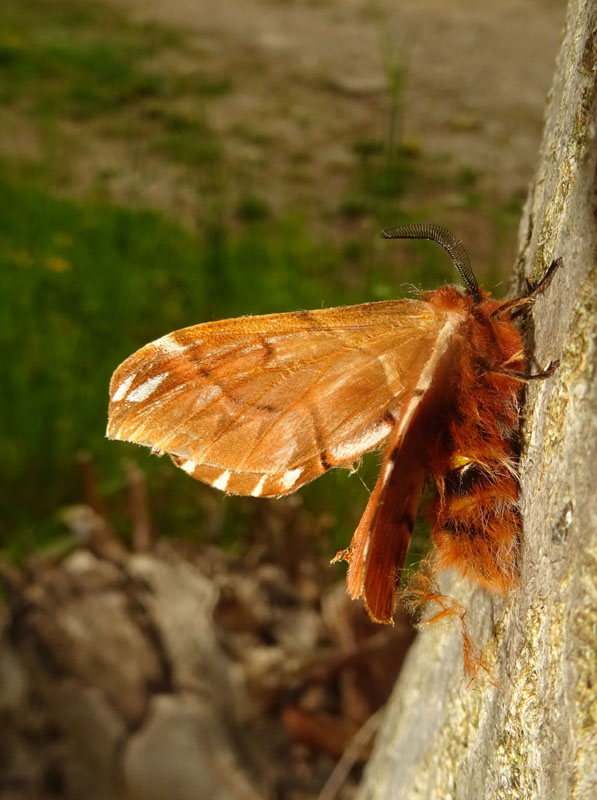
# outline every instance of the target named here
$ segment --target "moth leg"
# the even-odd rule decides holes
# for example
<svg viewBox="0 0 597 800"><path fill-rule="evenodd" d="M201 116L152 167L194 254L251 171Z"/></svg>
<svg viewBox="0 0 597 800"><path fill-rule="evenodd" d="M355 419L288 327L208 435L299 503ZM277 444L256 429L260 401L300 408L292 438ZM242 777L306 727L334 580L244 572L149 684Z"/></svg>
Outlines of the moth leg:
<svg viewBox="0 0 597 800"><path fill-rule="evenodd" d="M526 299L533 298L547 289L550 284L557 269L563 268L563 259L559 257L553 260L545 274L540 281L536 282L528 278L527 281L528 293Z"/></svg>
<svg viewBox="0 0 597 800"><path fill-rule="evenodd" d="M525 296L508 301L504 303L491 314L492 318L501 316L505 314L509 314L512 320L528 309L528 306L534 302L538 295L544 292L550 284L557 270L563 267L563 259L560 257L552 261L543 278L537 282L527 278L527 293Z"/></svg>
<svg viewBox="0 0 597 800"><path fill-rule="evenodd" d="M475 643L469 633L466 621L467 611L463 605L453 598L442 594L434 575L435 571L432 558L428 557L423 563L418 573L413 576L401 593L401 599L409 610L413 613L419 614L423 608L428 608L435 606L437 610L432 610L426 618L418 620L417 627L432 625L446 619L454 619L460 626L462 638L464 672L470 683L475 679L480 669L490 674L484 661L482 651Z"/></svg>
<svg viewBox="0 0 597 800"><path fill-rule="evenodd" d="M532 380L541 380L550 377L560 365L560 361L557 360L550 363L547 368L537 373L519 372L512 370L505 369L491 370L491 373L505 375L524 382Z"/></svg>

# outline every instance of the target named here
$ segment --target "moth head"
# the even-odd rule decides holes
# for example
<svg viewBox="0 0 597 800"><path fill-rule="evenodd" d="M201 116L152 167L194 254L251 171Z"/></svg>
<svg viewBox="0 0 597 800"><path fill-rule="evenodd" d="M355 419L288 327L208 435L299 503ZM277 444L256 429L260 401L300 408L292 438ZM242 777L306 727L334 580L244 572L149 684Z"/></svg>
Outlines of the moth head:
<svg viewBox="0 0 597 800"><path fill-rule="evenodd" d="M388 228L380 234L382 238L387 239L403 238L410 239L426 239L434 241L442 246L449 254L454 265L461 275L465 283L468 292L473 298L475 304L481 302L482 298L479 286L472 270L469 257L462 243L457 237L444 227L430 223L413 224Z"/></svg>

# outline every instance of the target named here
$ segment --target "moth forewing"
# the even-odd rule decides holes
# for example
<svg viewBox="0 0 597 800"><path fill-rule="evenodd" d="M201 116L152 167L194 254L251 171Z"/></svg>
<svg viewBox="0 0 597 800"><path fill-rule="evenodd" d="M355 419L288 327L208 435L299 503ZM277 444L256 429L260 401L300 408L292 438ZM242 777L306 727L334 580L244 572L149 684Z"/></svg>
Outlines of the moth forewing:
<svg viewBox="0 0 597 800"><path fill-rule="evenodd" d="M112 380L108 436L142 444L171 455L175 463L193 477L230 493L258 496L279 496L293 491L333 467L348 466L387 439L396 420L404 414L436 343L451 316L422 302L406 300L208 323L178 331L145 346L119 366Z"/></svg>

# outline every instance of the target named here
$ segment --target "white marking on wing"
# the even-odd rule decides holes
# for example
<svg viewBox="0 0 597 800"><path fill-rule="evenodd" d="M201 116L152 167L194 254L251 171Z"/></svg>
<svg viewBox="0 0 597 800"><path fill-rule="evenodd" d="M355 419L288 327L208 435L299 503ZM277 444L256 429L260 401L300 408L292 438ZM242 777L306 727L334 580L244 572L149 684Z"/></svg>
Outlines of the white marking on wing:
<svg viewBox="0 0 597 800"><path fill-rule="evenodd" d="M271 457L272 469L283 469L285 465L292 462L292 457L299 447L299 442L294 438L286 441L281 435L281 440L277 449L272 450Z"/></svg>
<svg viewBox="0 0 597 800"><path fill-rule="evenodd" d="M391 458L385 466L382 480L382 485L385 486L394 468L394 464Z"/></svg>
<svg viewBox="0 0 597 800"><path fill-rule="evenodd" d="M303 471L303 467L299 467L292 470L285 472L280 481L280 486L285 490L289 490L295 485Z"/></svg>
<svg viewBox="0 0 597 800"><path fill-rule="evenodd" d="M394 357L389 357L388 354L380 354L377 359L381 365L386 379L387 385L397 392L397 391L401 384L394 362Z"/></svg>
<svg viewBox="0 0 597 800"><path fill-rule="evenodd" d="M365 590L365 582L367 574L368 566L368 555L370 546L371 538L371 530L368 529L367 536L363 550L362 559L363 566L361 580L360 591L360 595L363 595Z"/></svg>
<svg viewBox="0 0 597 800"><path fill-rule="evenodd" d="M328 451L332 458L339 462L347 461L353 458L357 455L372 449L392 431L392 425L385 420L352 439L332 447Z"/></svg>
<svg viewBox="0 0 597 800"><path fill-rule="evenodd" d="M167 377L168 373L162 373L149 378L133 390L128 396L127 400L130 402L140 402L148 398Z"/></svg>
<svg viewBox="0 0 597 800"><path fill-rule="evenodd" d="M415 410L421 402L421 396L413 395L410 400L406 408L400 424L399 432L400 436L404 431L405 432L409 425Z"/></svg>
<svg viewBox="0 0 597 800"><path fill-rule="evenodd" d="M121 400L125 396L133 381L137 373L132 373L121 383L114 393L112 397L112 402L117 402Z"/></svg>
<svg viewBox="0 0 597 800"><path fill-rule="evenodd" d="M220 490L225 491L229 482L231 475L231 471L226 469L214 482L213 480L212 486Z"/></svg>
<svg viewBox="0 0 597 800"><path fill-rule="evenodd" d="M260 479L251 493L252 497L257 497L261 496L267 476L263 475Z"/></svg>
<svg viewBox="0 0 597 800"><path fill-rule="evenodd" d="M461 323L464 317L463 313L451 312L448 317L438 336L432 353L422 373L418 384L400 420L398 431L398 441L400 441L410 424L415 411L421 401L425 391L429 388L438 365L447 348L452 335L457 326Z"/></svg>
<svg viewBox="0 0 597 800"><path fill-rule="evenodd" d="M197 466L197 463L193 460L189 459L179 466L180 468L189 474L193 473Z"/></svg>
<svg viewBox="0 0 597 800"><path fill-rule="evenodd" d="M222 388L216 384L209 385L195 394L193 399L196 409L207 405L212 401L220 397L223 393Z"/></svg>
<svg viewBox="0 0 597 800"><path fill-rule="evenodd" d="M153 344L160 352L166 355L179 355L189 348L189 347L200 343L199 339L191 344L182 345L175 340L172 336L172 334L168 334L154 341Z"/></svg>

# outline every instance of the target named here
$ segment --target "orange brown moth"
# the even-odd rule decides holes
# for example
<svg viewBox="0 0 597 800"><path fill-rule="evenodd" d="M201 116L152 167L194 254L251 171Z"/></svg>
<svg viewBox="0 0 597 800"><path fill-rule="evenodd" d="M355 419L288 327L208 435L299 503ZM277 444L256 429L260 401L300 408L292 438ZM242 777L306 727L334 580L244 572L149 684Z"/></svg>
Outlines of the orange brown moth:
<svg viewBox="0 0 597 800"><path fill-rule="evenodd" d="M231 494L264 497L286 496L334 467L350 468L365 452L385 446L381 471L350 546L335 557L348 561L347 589L352 597L362 596L372 620L391 623L396 593L424 484L431 479L437 490L432 506L433 571L453 566L472 581L493 592L504 593L515 584L520 534L517 442L522 383L552 374L557 362L538 375L529 374L521 335L512 321L547 286L561 260L554 261L539 285L529 284L528 296L502 303L478 286L463 246L450 232L436 225L409 225L383 231L382 238L428 238L444 246L465 281L466 290L450 285L422 294L420 300L401 300L210 322L175 331L143 347L118 367L111 380L108 437L138 443L168 456L190 476ZM430 591L426 600L442 598Z"/></svg>

